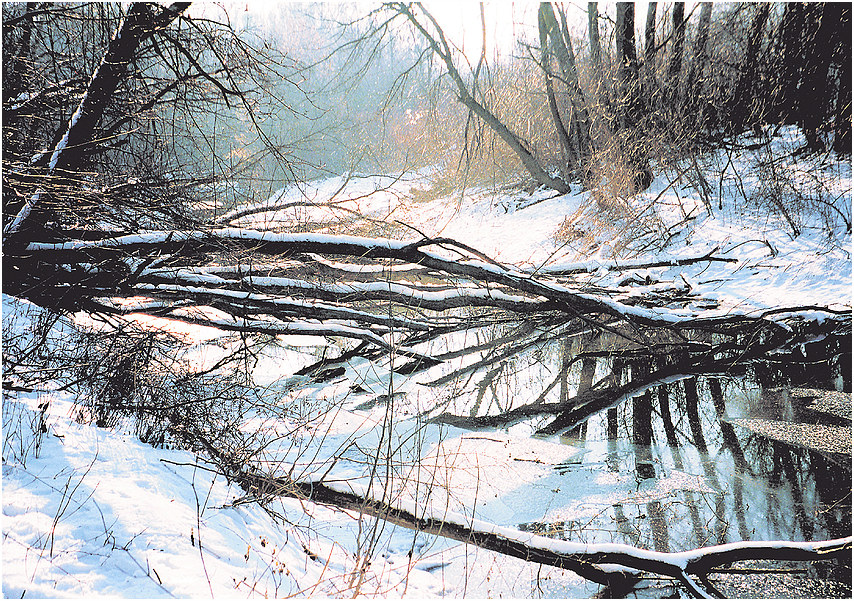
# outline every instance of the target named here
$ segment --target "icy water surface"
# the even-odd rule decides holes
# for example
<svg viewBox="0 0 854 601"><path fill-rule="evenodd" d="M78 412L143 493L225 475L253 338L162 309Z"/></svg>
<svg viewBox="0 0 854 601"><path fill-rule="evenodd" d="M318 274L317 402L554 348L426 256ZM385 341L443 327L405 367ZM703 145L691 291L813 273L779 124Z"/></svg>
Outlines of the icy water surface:
<svg viewBox="0 0 854 601"><path fill-rule="evenodd" d="M797 424L818 423L821 433L848 440L848 454L823 451L808 433L792 437L796 442L782 441L758 427L746 428L734 416L746 411L754 423L789 423L778 419L780 412L792 411L792 406L774 402L791 396L790 389L744 391L739 382L702 379L667 386L670 425L661 416L661 389L651 391L653 442L649 445L633 442L631 403L617 408L617 437L607 437L607 416L594 416L587 425L587 431L562 437L563 441L583 449L577 458L555 466L554 484L585 492L580 500L551 513L556 519L545 522L521 523L524 528L567 539L589 542L615 541L662 551L675 551L742 540L815 540L842 537L851 532L850 425L838 425L841 419L834 419L832 425L820 423L821 417L799 414ZM684 386L699 388L698 414L694 417L684 395ZM720 387L724 392L724 406L716 409L708 388Z"/></svg>
<svg viewBox="0 0 854 601"><path fill-rule="evenodd" d="M435 516L447 511L564 540L588 543L617 542L668 553L731 542L773 540L807 541L838 538L851 533L851 335L826 338L773 362L736 363L722 373L679 374L626 394L611 394L615 387L646 374L663 360L635 348L623 353L610 339L562 337L559 330L543 337L537 328L523 327L514 331L466 332L465 339L442 342L424 350L444 363L427 369L409 369L403 361L354 358L328 364L289 380L297 391L316 381L314 397L344 408L336 417L329 452L319 451L312 457L339 457L331 476L368 482L369 466L381 455L391 468L392 488ZM723 593L734 596L849 596L851 566L745 562L711 576ZM547 597L578 597L598 592L594 583L567 583L552 570L550 579L520 583L514 575L512 588L476 588L483 595L535 594ZM554 434L542 434L556 414L525 410L540 404L564 408L593 388L604 391L580 426ZM431 542L454 592L454 542ZM651 582L641 595L660 596L672 593L671 583ZM358 426L351 433L344 417ZM763 576L738 572L746 567ZM293 400L310 398L293 392Z"/></svg>
<svg viewBox="0 0 854 601"><path fill-rule="evenodd" d="M580 542L620 542L665 553L730 542L758 540L820 540L848 536L851 531L851 378L834 361L804 366L755 365L741 377L703 376L657 386L611 409L598 413L559 441L580 448L579 455L555 466L555 474L547 480L551 490L569 489L571 498L547 511L543 520L518 520L519 528L553 537ZM823 564L807 565L755 562L713 575L712 579L727 596L792 596L821 597L850 595L850 567ZM653 587L646 592L654 597L668 593ZM760 575L742 572L754 568Z"/></svg>
<svg viewBox="0 0 854 601"><path fill-rule="evenodd" d="M551 471L529 484L506 488L481 508L482 518L559 539L588 543L617 542L668 553L739 541L782 540L803 541L833 539L851 534L851 389L849 340L828 340L804 353L816 360L789 356L777 363L756 362L732 369L730 373L689 377L651 387L593 415L582 425L558 436L536 437L576 448L578 452L552 466ZM550 361L574 365L543 399L568 398L615 372L615 362L606 357L573 362L572 348L561 342L562 349L542 347L502 368L505 378L495 377L496 363L470 377L477 394L457 396L452 404L458 415L500 415L555 382L556 367L537 374ZM737 570L714 574L714 579L732 596L800 596L813 586L811 597L850 595L850 566L759 563L741 566L764 573L764 582ZM539 417L494 430L520 437L543 426ZM637 367L629 361L619 367L624 371L648 369L648 364ZM653 588L649 595L667 594Z"/></svg>

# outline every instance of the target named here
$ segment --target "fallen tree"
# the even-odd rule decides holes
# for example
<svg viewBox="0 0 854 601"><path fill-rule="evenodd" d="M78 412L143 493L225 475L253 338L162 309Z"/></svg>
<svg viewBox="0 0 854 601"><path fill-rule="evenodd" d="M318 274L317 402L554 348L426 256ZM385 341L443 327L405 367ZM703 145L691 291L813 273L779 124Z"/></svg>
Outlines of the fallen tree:
<svg viewBox="0 0 854 601"><path fill-rule="evenodd" d="M101 232L87 232L87 238L56 242L32 242L20 250L5 254L8 289L14 295L73 311L95 298L168 297L173 302L182 290L187 298L225 296L240 303L245 312L286 314L287 295L339 301L338 314L332 306L315 306L330 313L322 317L348 317L357 322L376 322L379 318L344 310L343 303L354 300L392 303L403 309L427 309L437 312L463 307L490 307L520 314L556 310L605 328L603 318L623 320L635 327L663 327L674 331L692 329L724 334L748 325L762 323L774 330L775 321L747 315L707 316L678 309L698 299L676 283L668 290L657 289L658 301L655 308L641 307L643 299L630 291L598 288L570 281L566 283L541 275L500 265L462 243L443 238L410 241L315 234L292 234L240 229L169 231L116 236ZM330 269L340 272L372 273L373 282L328 282L331 275L328 264L305 255L348 257L356 262ZM413 280L394 281L394 267L419 266L434 283L420 283L418 273ZM275 257L275 263L252 264L258 259L240 259L258 256ZM417 330L427 327L425 323L394 324ZM430 246L454 253L458 258L429 251ZM314 281L293 277L301 272L313 275ZM696 260L721 260L707 255ZM264 304L280 305L280 312ZM141 305L134 310L145 311L149 305ZM99 310L110 311L105 303ZM776 326L781 333L789 328Z"/></svg>
<svg viewBox="0 0 854 601"><path fill-rule="evenodd" d="M686 282L650 282L631 271L656 266L735 261L712 253L663 261L527 267L501 265L460 240L426 237L410 240L208 227L197 211L189 218L180 188L164 173L158 181L169 193L162 216L149 210L150 185L138 185L119 167L120 186L99 186L89 178L96 157L110 156L112 133L138 124L161 102L166 106L180 94L173 81L160 82L132 116L119 110L134 90L114 94L129 78L126 70L145 51L150 68L159 69L166 42L186 64L174 67L178 83L197 81L227 98L246 101L226 64L207 72L186 49L185 40L164 36L165 29L188 20L181 2L169 9L134 3L117 23L114 40L86 88L70 82L66 96L83 93L68 119L57 109L54 122L69 124L46 139L21 135L30 144L52 149L28 164L33 149L24 144L4 166L4 293L33 302L56 315L83 312L100 318L152 316L239 333L275 337L294 334L359 341L336 357L326 357L298 371L319 380L338 376L349 358L406 357L410 361L393 365L394 372L411 374L457 357L487 351L486 355L427 384L438 385L532 347L551 336L605 331L639 353L665 350L677 360L625 383L608 376L574 397L554 403L545 402L545 392L533 403L483 419L444 415L437 420L473 427L500 424L536 415L555 416L540 432L557 433L662 381L700 373L731 373L745 363L850 327L850 312L810 307L789 307L753 314L731 312L695 295ZM139 412L151 422L168 419L174 436L212 459L217 468L246 490L249 499L263 503L276 496L285 495L360 512L424 532L445 536L529 561L570 569L596 582L616 586L630 585L642 570L679 578L693 594L704 594L690 576L702 577L714 566L748 557L810 559L850 556L851 539L813 543L739 543L678 554L654 553L623 545L583 545L553 541L453 515L430 516L414 505L405 507L318 479L285 478L267 473L250 464L258 449L229 453L224 442L199 431L211 414L180 412L198 404L195 388L175 402L176 386L159 388L140 405L114 408ZM98 369L108 400L123 404L134 391L139 345L110 318L113 333L132 344L114 366L110 354L80 363ZM525 332L522 341L509 334L499 344L474 342L461 349L433 352L429 343L442 335L491 324L507 324ZM594 284L582 275L601 269L628 273L622 284L607 287ZM4 364L4 386L25 384L30 363ZM447 63L453 56L446 42L432 37L433 51ZM257 206L225 214L220 224L255 214ZM468 95L464 104L489 121L476 96ZM144 145L136 147L139 172L146 172ZM222 394L207 394L208 406L222 403ZM244 390L234 384L232 399L241 403ZM215 36L203 38L216 55ZM86 154L70 154L69 140ZM401 14L412 20L407 6L397 5Z"/></svg>
<svg viewBox="0 0 854 601"><path fill-rule="evenodd" d="M299 334L360 340L380 351L412 358L417 364L397 367L411 373L443 361L415 348L446 333L503 321L536 322L542 328L568 323L571 331L605 331L638 350L655 354L665 338L669 364L630 383L603 381L568 403L534 403L497 416L478 418L438 417L439 421L473 427L494 426L545 413L560 416L543 434L572 427L598 411L663 380L699 373L721 373L850 325L850 313L817 307L786 307L752 314L726 313L693 294L684 284L647 281L630 277L620 286L606 289L575 278L588 271L576 265L555 269L559 274L504 266L464 244L447 238L427 238L411 241L304 233L285 233L230 228L192 231L168 231L112 236L104 232L88 232L87 237L58 242L33 242L21 249L11 248L4 255L4 291L58 311L121 315L146 314L224 330L271 335ZM676 264L731 259L709 255L672 261ZM623 269L646 268L651 262L627 262ZM453 373L433 382L434 386L455 377ZM499 360L494 354L482 361Z"/></svg>
<svg viewBox="0 0 854 601"><path fill-rule="evenodd" d="M493 524L446 511L440 516L429 515L415 503L395 504L371 498L366 492L355 488L353 483L326 484L323 480L303 481L269 475L259 470L249 468L239 459L228 456L202 434L182 427L179 432L189 444L205 451L225 474L247 491L247 497L236 500L236 504L247 502L266 503L278 496L288 496L376 517L391 523L422 532L455 540L527 561L574 571L585 578L606 586L612 590L626 590L641 579L644 573L669 576L683 584L690 595L696 598L712 598L711 594L696 582L695 578L707 583L707 576L715 568L741 561L755 559L797 561L814 561L851 558L854 537L812 542L772 541L744 541L672 553L652 551L615 543L587 544L557 540Z"/></svg>

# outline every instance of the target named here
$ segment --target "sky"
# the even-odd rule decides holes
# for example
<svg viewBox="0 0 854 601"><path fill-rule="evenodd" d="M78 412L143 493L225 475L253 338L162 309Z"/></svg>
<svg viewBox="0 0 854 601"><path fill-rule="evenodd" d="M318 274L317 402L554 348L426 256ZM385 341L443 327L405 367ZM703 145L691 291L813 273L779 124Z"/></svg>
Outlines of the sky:
<svg viewBox="0 0 854 601"><path fill-rule="evenodd" d="M520 2L484 2L487 33L487 58L494 59L497 52L503 55L513 52L517 39L526 39L531 43L536 43L537 37L536 23L538 2L528 0ZM447 38L465 53L474 64L480 53L482 37L480 9L482 3L469 0L460 0L452 2L445 0L424 1L424 6L432 13L445 31ZM275 26L283 20L277 17L279 4L297 5L318 4L277 0L264 2L253 0L194 4L190 10L206 16L221 16L224 7L233 22L240 23L246 14L256 16L259 23ZM565 9L570 28L576 39L587 41L587 2L567 2L561 4ZM342 14L365 15L382 4L377 1L343 2L328 1L322 2L329 8L336 5L340 6ZM636 28L641 41L649 2L635 2ZM668 19L672 3L658 3L658 22ZM600 15L613 17L614 2L599 2ZM686 2L686 15L690 15L696 2ZM304 38L298 34L297 39Z"/></svg>

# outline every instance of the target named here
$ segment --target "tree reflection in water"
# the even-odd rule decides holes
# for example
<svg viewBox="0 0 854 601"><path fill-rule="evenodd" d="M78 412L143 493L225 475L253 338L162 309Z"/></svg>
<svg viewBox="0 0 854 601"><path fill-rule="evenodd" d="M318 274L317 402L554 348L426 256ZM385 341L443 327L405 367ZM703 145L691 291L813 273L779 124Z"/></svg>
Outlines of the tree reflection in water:
<svg viewBox="0 0 854 601"><path fill-rule="evenodd" d="M465 339L466 349L432 349L431 355L460 361L419 380L419 405L412 408L425 419L468 429L512 430L513 437L529 434L580 448L580 453L555 466L554 473L537 484L509 490L500 501L521 511L517 519L501 524L581 543L617 542L658 551L674 552L740 541L785 540L827 540L851 533L851 458L828 455L761 435L739 423L740 418L822 423L793 388L850 390L851 332L842 326L794 349L756 353L751 341L763 338L737 334L729 338L700 331L694 339L656 331L645 346L613 333L594 333L589 328L547 324L537 327L480 331ZM832 418L850 425L850 401L847 397L847 415Z"/></svg>
<svg viewBox="0 0 854 601"><path fill-rule="evenodd" d="M522 524L525 528L585 542L615 541L662 551L676 551L743 540L818 540L848 535L851 525L851 471L848 462L763 437L728 421L748 415L777 419L804 420L812 417L791 403L791 395L778 391L782 387L805 386L830 389L844 378L845 342L831 341L817 362L791 369L791 363L735 365L729 373L700 374L651 385L610 407L605 394L595 398L594 409L585 417L574 397L629 385L633 381L641 381L678 360L663 353L656 356L636 349L616 353L603 336L581 342L565 338L537 348L542 366L553 356L552 377L539 379L541 392L535 404L520 407L518 398L493 403L501 412L484 412L483 395L487 385L497 392L503 386L495 380L506 373L514 373L513 386L537 388L535 376L528 384L520 380L519 357L501 357L507 362L484 372L475 402L464 412L484 425L498 426L528 420L534 430L542 427L545 418L535 408L548 403L549 396L557 397L551 406L562 408L558 419L572 411L581 416L559 435L562 442L583 448L582 456L558 467L567 477L582 470L603 470L617 477L632 477L636 490L578 520L552 523ZM580 505L597 496L597 490L577 490ZM850 379L842 384L850 390Z"/></svg>

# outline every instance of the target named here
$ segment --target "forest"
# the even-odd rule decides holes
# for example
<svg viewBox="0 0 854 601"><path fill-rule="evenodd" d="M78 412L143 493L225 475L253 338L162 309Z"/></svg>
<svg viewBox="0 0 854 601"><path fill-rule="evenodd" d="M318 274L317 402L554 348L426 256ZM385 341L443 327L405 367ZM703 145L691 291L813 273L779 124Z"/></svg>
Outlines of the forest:
<svg viewBox="0 0 854 601"><path fill-rule="evenodd" d="M850 598L852 593L851 4L830 2L202 3L3 2L2 75L2 593L5 598L177 597Z"/></svg>

